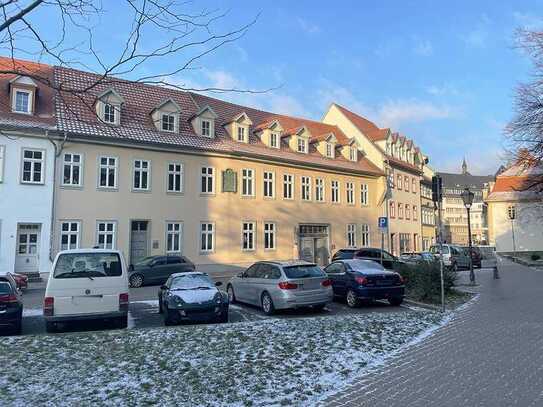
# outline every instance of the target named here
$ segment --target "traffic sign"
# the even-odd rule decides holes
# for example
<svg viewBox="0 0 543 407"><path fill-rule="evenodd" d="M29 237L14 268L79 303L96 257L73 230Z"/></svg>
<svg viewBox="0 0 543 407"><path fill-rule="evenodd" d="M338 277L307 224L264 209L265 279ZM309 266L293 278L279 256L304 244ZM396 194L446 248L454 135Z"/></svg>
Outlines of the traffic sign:
<svg viewBox="0 0 543 407"><path fill-rule="evenodd" d="M388 227L388 218L386 217L379 217L378 220L378 227L381 229L387 229Z"/></svg>

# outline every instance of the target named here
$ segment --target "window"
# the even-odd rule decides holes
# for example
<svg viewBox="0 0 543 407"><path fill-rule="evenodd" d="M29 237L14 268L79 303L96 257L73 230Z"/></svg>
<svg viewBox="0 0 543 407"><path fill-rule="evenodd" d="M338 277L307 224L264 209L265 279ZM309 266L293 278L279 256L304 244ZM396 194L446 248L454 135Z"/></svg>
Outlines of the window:
<svg viewBox="0 0 543 407"><path fill-rule="evenodd" d="M349 151L349 157L351 161L357 161L357 151L356 147L351 147Z"/></svg>
<svg viewBox="0 0 543 407"><path fill-rule="evenodd" d="M346 185L346 198L347 204L352 205L354 205L354 183L352 182L347 182Z"/></svg>
<svg viewBox="0 0 543 407"><path fill-rule="evenodd" d="M414 178L412 178L412 187L411 189L413 193L416 193L417 191L417 187L416 189L417 184L417 180Z"/></svg>
<svg viewBox="0 0 543 407"><path fill-rule="evenodd" d="M301 199L305 201L307 201L311 200L311 178L307 176L302 176L301 179Z"/></svg>
<svg viewBox="0 0 543 407"><path fill-rule="evenodd" d="M21 183L38 184L44 184L44 172L43 168L44 164L44 158L45 152L41 150L36 150L24 149L23 153L22 174Z"/></svg>
<svg viewBox="0 0 543 407"><path fill-rule="evenodd" d="M390 201L389 204L389 215L391 218L395 218L396 214L396 206L394 202L395 201Z"/></svg>
<svg viewBox="0 0 543 407"><path fill-rule="evenodd" d="M183 191L183 165L180 163L169 163L168 166L167 192L174 192L179 193Z"/></svg>
<svg viewBox="0 0 543 407"><path fill-rule="evenodd" d="M82 160L80 154L69 153L65 153L63 157L63 174L62 185L69 186L81 186L81 168Z"/></svg>
<svg viewBox="0 0 543 407"><path fill-rule="evenodd" d="M201 194L214 194L215 192L214 188L215 180L215 174L214 167L201 167Z"/></svg>
<svg viewBox="0 0 543 407"><path fill-rule="evenodd" d="M271 132L270 135L270 146L274 148L279 148L279 137L278 133L274 132Z"/></svg>
<svg viewBox="0 0 543 407"><path fill-rule="evenodd" d="M333 144L328 142L326 144L326 157L330 158L334 158L334 151Z"/></svg>
<svg viewBox="0 0 543 407"><path fill-rule="evenodd" d="M181 253L182 231L182 222L168 222L166 225L166 253Z"/></svg>
<svg viewBox="0 0 543 407"><path fill-rule="evenodd" d="M245 142L246 141L245 137L246 133L246 128L241 126L238 126L237 129L237 140L241 142Z"/></svg>
<svg viewBox="0 0 543 407"><path fill-rule="evenodd" d="M250 169L242 169L242 195L245 196L253 196L255 195L254 186L254 170Z"/></svg>
<svg viewBox="0 0 543 407"><path fill-rule="evenodd" d="M264 223L264 249L268 250L272 250L276 249L276 224L271 222L268 222Z"/></svg>
<svg viewBox="0 0 543 407"><path fill-rule="evenodd" d="M201 135L207 137L211 137L211 124L209 120L201 120Z"/></svg>
<svg viewBox="0 0 543 407"><path fill-rule="evenodd" d="M356 247L356 225L354 224L347 224L347 247L351 247L352 248Z"/></svg>
<svg viewBox="0 0 543 407"><path fill-rule="evenodd" d="M369 225L367 224L362 224L361 227L361 242L362 246L367 247L371 246L370 245L370 232Z"/></svg>
<svg viewBox="0 0 543 407"><path fill-rule="evenodd" d="M171 114L162 114L161 120L162 124L161 127L163 131L174 132L175 130L175 116Z"/></svg>
<svg viewBox="0 0 543 407"><path fill-rule="evenodd" d="M111 123L114 124L117 122L116 119L116 109L114 105L108 103L104 103L103 108L103 121L107 123Z"/></svg>
<svg viewBox="0 0 543 407"><path fill-rule="evenodd" d="M242 222L242 250L246 251L250 251L255 249L255 234L256 224L253 222Z"/></svg>
<svg viewBox="0 0 543 407"><path fill-rule="evenodd" d="M98 186L102 188L117 188L117 169L118 169L116 157L112 157L101 156L99 159L99 182Z"/></svg>
<svg viewBox="0 0 543 407"><path fill-rule="evenodd" d="M368 198L368 185L366 184L361 184L361 193L360 197L361 201L361 205L366 206L367 206L369 201Z"/></svg>
<svg viewBox="0 0 543 407"><path fill-rule="evenodd" d="M315 183L315 200L318 202L324 202L325 198L324 185L324 180L321 178L316 178Z"/></svg>
<svg viewBox="0 0 543 407"><path fill-rule="evenodd" d="M263 178L263 193L264 197L270 198L274 198L275 196L275 174L272 172L268 171L264 171Z"/></svg>
<svg viewBox="0 0 543 407"><path fill-rule="evenodd" d="M30 103L31 97L31 96L30 92L21 90L16 90L15 92L14 109L15 112L24 113L31 113Z"/></svg>
<svg viewBox="0 0 543 407"><path fill-rule="evenodd" d="M406 204L405 207L405 218L406 220L410 220L411 216L411 214L410 205Z"/></svg>
<svg viewBox="0 0 543 407"><path fill-rule="evenodd" d="M284 174L283 179L283 198L286 199L293 199L294 185L294 179L293 175L289 174Z"/></svg>
<svg viewBox="0 0 543 407"><path fill-rule="evenodd" d="M212 252L214 249L214 237L215 231L214 224L207 222L202 222L200 230L200 251L204 253Z"/></svg>
<svg viewBox="0 0 543 407"><path fill-rule="evenodd" d="M403 176L399 175L397 177L397 189L400 190L402 189L402 177Z"/></svg>
<svg viewBox="0 0 543 407"><path fill-rule="evenodd" d="M339 181L334 180L332 181L331 182L331 199L332 203L339 203L340 201L340 192Z"/></svg>
<svg viewBox="0 0 543 407"><path fill-rule="evenodd" d="M98 248L105 249L115 249L116 231L116 222L98 222L97 227L96 244Z"/></svg>
<svg viewBox="0 0 543 407"><path fill-rule="evenodd" d="M80 223L76 221L61 221L60 242L60 250L79 249L79 243Z"/></svg>
<svg viewBox="0 0 543 407"><path fill-rule="evenodd" d="M3 181L4 165L5 147L6 146L0 145L0 183L4 182Z"/></svg>
<svg viewBox="0 0 543 407"><path fill-rule="evenodd" d="M418 220L417 206L414 205L413 208L413 220L416 221Z"/></svg>
<svg viewBox="0 0 543 407"><path fill-rule="evenodd" d="M307 153L307 142L309 141L303 138L299 137L297 141L297 151L301 153Z"/></svg>
<svg viewBox="0 0 543 407"><path fill-rule="evenodd" d="M398 203L398 217L399 219L403 219L403 214L404 216L403 209L403 205L400 203Z"/></svg>
<svg viewBox="0 0 543 407"><path fill-rule="evenodd" d="M404 181L404 187L406 192L409 192L409 177L407 176L405 176Z"/></svg>
<svg viewBox="0 0 543 407"><path fill-rule="evenodd" d="M146 160L138 160L140 159L134 161L133 187L134 190L142 190L144 191L149 190L149 178L150 162Z"/></svg>

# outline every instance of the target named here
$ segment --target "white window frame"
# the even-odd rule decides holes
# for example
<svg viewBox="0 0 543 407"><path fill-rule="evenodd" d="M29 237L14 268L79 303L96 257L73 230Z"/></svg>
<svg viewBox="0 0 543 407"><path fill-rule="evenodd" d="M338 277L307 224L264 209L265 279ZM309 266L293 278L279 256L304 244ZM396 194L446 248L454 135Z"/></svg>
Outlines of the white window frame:
<svg viewBox="0 0 543 407"><path fill-rule="evenodd" d="M26 89L17 88L13 88L12 112L30 115L32 114L32 110L34 92ZM18 93L25 94L28 96L26 110L18 110L17 107L17 95Z"/></svg>
<svg viewBox="0 0 543 407"><path fill-rule="evenodd" d="M410 190L410 181L408 176L404 176L404 188L405 192L409 192Z"/></svg>
<svg viewBox="0 0 543 407"><path fill-rule="evenodd" d="M175 161L171 161L167 163L166 170L166 189L167 193L174 194L182 194L184 191L184 164L180 162ZM178 184L179 189L171 189L169 179L172 174L174 177L174 186L176 185L175 180L175 175L179 174L179 186ZM175 169L171 170L169 167L173 165ZM177 171L177 166L179 166L179 171Z"/></svg>
<svg viewBox="0 0 543 407"><path fill-rule="evenodd" d="M21 162L20 183L24 184L43 185L45 181L45 171L46 155L46 151L42 149L35 148L31 148L23 147L21 150ZM24 163L29 161L30 165L30 180L24 180ZM33 153L37 152L41 152L41 159L31 158L25 158L25 151L29 151ZM34 181L35 164L40 162L40 181Z"/></svg>
<svg viewBox="0 0 543 407"><path fill-rule="evenodd" d="M325 186L324 179L322 178L315 178L315 201L318 202L325 202Z"/></svg>
<svg viewBox="0 0 543 407"><path fill-rule="evenodd" d="M368 206L369 204L369 188L368 184L362 183L360 186L361 189L360 192L361 205L364 206Z"/></svg>
<svg viewBox="0 0 543 407"><path fill-rule="evenodd" d="M241 195L245 197L255 197L255 169L243 168L242 171L242 180Z"/></svg>
<svg viewBox="0 0 543 407"><path fill-rule="evenodd" d="M200 193L203 195L215 195L215 167L209 166L201 166L200 171ZM208 182L211 181L211 183ZM204 187L205 184L205 189Z"/></svg>
<svg viewBox="0 0 543 407"><path fill-rule="evenodd" d="M340 204L341 202L341 197L340 182L337 180L332 180L331 183L331 202L336 204Z"/></svg>
<svg viewBox="0 0 543 407"><path fill-rule="evenodd" d="M199 243L199 252L202 254L214 253L215 249L215 223L213 222L203 221L205 222L200 222ZM202 236L206 236L205 244L206 248L202 248ZM208 238L209 234L211 237L211 249L208 245ZM202 230L204 225L206 225L206 230ZM209 230L209 226L211 226L211 230Z"/></svg>
<svg viewBox="0 0 543 407"><path fill-rule="evenodd" d="M245 252L250 251L256 251L256 221L242 221L241 249L241 250ZM246 228L246 226L251 226L250 228ZM244 246L247 241L247 247ZM251 245L248 245L250 241ZM251 238L249 241L249 236Z"/></svg>
<svg viewBox="0 0 543 407"><path fill-rule="evenodd" d="M150 191L151 187L151 161L143 159L133 159L132 183L132 190L137 191ZM144 189L142 186L142 175L145 173L147 176L147 185ZM138 171L140 174L140 186L135 186L136 174ZM136 164L138 161L140 164L140 168L136 168ZM147 168L143 168L143 162L147 163Z"/></svg>
<svg viewBox="0 0 543 407"><path fill-rule="evenodd" d="M173 113L162 112L160 115L160 129L161 131L173 133L176 132L177 126L177 115ZM172 118L173 118L172 126L172 130L164 128L165 121L165 117ZM170 125L169 121L167 124Z"/></svg>
<svg viewBox="0 0 543 407"><path fill-rule="evenodd" d="M71 220L59 220L59 250L80 249L81 225L81 221ZM67 248L63 248L62 240L63 236L67 236L68 241ZM71 247L71 236L76 236L76 241L75 246ZM63 227L66 223L68 226L68 230L66 231L63 230ZM76 225L76 231L72 230L72 225Z"/></svg>
<svg viewBox="0 0 543 407"><path fill-rule="evenodd" d="M275 172L271 171L264 171L263 174L263 196L264 198L273 199L275 198Z"/></svg>
<svg viewBox="0 0 543 407"><path fill-rule="evenodd" d="M301 191L300 189L301 194L300 196L302 201L311 201L312 199L312 192L311 177L309 176L301 176Z"/></svg>
<svg viewBox="0 0 543 407"><path fill-rule="evenodd" d="M347 205L354 205L355 203L355 191L354 182L348 181L345 183L346 189L346 201Z"/></svg>
<svg viewBox="0 0 543 407"><path fill-rule="evenodd" d="M417 205L413 205L412 208L412 220L414 221L418 221L418 209Z"/></svg>
<svg viewBox="0 0 543 407"><path fill-rule="evenodd" d="M181 254L183 251L183 221L166 221L165 226L165 246L166 254ZM177 236L177 240L178 250L175 250L175 239ZM170 240L170 236L173 247L169 247Z"/></svg>
<svg viewBox="0 0 543 407"><path fill-rule="evenodd" d="M264 226L264 239L263 237L264 250L271 251L277 249L276 241L277 227L275 222L264 221Z"/></svg>
<svg viewBox="0 0 543 407"><path fill-rule="evenodd" d="M307 154L308 152L308 141L307 139L302 137L298 137L297 142L297 152Z"/></svg>
<svg viewBox="0 0 543 407"><path fill-rule="evenodd" d="M334 148L333 144L329 142L327 142L326 145L326 157L330 158L334 158L335 157Z"/></svg>
<svg viewBox="0 0 543 407"><path fill-rule="evenodd" d="M83 184L83 154L81 153L67 151L63 153L62 157L61 186L70 187L81 187ZM74 168L79 167L79 172L78 183L72 183ZM64 177L66 167L69 167L70 177L70 181L67 183ZM74 156L79 156L79 162L74 162ZM71 160L67 162L66 158L67 154L71 156Z"/></svg>
<svg viewBox="0 0 543 407"><path fill-rule="evenodd" d="M370 237L370 228L369 224L362 224L361 227L361 246L366 247L370 247L370 242L371 244Z"/></svg>
<svg viewBox="0 0 543 407"><path fill-rule="evenodd" d="M237 126L236 135L236 139L238 142L242 142L246 143L247 142L248 134L248 129L245 127L247 126L239 125Z"/></svg>
<svg viewBox="0 0 543 407"><path fill-rule="evenodd" d="M411 190L413 193L417 193L417 182L416 178L412 178L412 181Z"/></svg>
<svg viewBox="0 0 543 407"><path fill-rule="evenodd" d="M290 174L283 174L283 199L288 200L292 200L294 199L295 183L295 179L294 175ZM288 192L288 194L285 193Z"/></svg>
<svg viewBox="0 0 543 407"><path fill-rule="evenodd" d="M112 249L116 249L117 227L117 221L111 220L99 220L96 222L95 239L95 243L98 248ZM106 242L109 235L113 236L112 237L112 247L108 247ZM104 246L102 247L99 242L100 234L104 234ZM112 232L107 230L107 225L113 224ZM101 232L100 230L100 224L105 224L105 230Z"/></svg>
<svg viewBox="0 0 543 407"><path fill-rule="evenodd" d="M358 158L358 151L356 147L350 147L349 156L350 160L356 162Z"/></svg>
<svg viewBox="0 0 543 407"><path fill-rule="evenodd" d="M347 224L346 227L346 246L350 248L356 248L356 224Z"/></svg>
<svg viewBox="0 0 543 407"><path fill-rule="evenodd" d="M101 102L102 104L102 108L101 110L102 116L101 118L104 123L109 124L118 125L120 122L120 105L115 104L106 102ZM106 120L106 106L111 106L113 110L113 121L109 120ZM112 114L108 112L108 116Z"/></svg>
<svg viewBox="0 0 543 407"><path fill-rule="evenodd" d="M100 155L98 158L98 178L97 183L99 189L117 189L118 187L119 158L115 156ZM114 186L105 185L101 185L101 173L103 168L106 169L106 185L109 180L109 170L113 169L114 179ZM110 159L114 159L115 164L113 165L109 164ZM102 159L105 158L107 162L106 165L102 164Z"/></svg>
<svg viewBox="0 0 543 407"><path fill-rule="evenodd" d="M212 129L212 125L211 120L207 119L201 119L200 122L200 135L204 137L212 138L213 137L211 133ZM204 123L207 123L207 126L204 125ZM207 131L207 135L206 133Z"/></svg>
<svg viewBox="0 0 543 407"><path fill-rule="evenodd" d="M0 145L0 183L2 183L4 178L4 168L5 154L6 148L4 145Z"/></svg>
<svg viewBox="0 0 543 407"><path fill-rule="evenodd" d="M279 133L275 132L271 132L269 138L270 136L270 147L279 149L280 145L280 137ZM275 143L273 143L273 140L275 140Z"/></svg>

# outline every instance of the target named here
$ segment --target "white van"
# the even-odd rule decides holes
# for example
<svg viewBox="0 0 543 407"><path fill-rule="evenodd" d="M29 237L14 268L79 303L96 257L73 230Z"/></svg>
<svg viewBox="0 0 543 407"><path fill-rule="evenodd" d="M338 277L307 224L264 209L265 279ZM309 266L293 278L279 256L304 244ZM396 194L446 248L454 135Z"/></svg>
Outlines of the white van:
<svg viewBox="0 0 543 407"><path fill-rule="evenodd" d="M89 320L109 320L114 322L117 328L127 328L128 303L128 270L121 251L100 249L80 249L63 251L57 254L50 273L45 294L43 312L47 331L52 332L56 330L57 324L70 321Z"/></svg>

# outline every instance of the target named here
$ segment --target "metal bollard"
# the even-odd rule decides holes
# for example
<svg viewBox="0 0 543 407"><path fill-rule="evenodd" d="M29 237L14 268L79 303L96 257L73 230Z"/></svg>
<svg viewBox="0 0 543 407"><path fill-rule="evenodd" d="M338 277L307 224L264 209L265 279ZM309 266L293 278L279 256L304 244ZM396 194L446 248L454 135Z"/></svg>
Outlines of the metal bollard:
<svg viewBox="0 0 543 407"><path fill-rule="evenodd" d="M500 277L499 278L498 268L496 264L493 268L493 278L495 279L499 279Z"/></svg>

